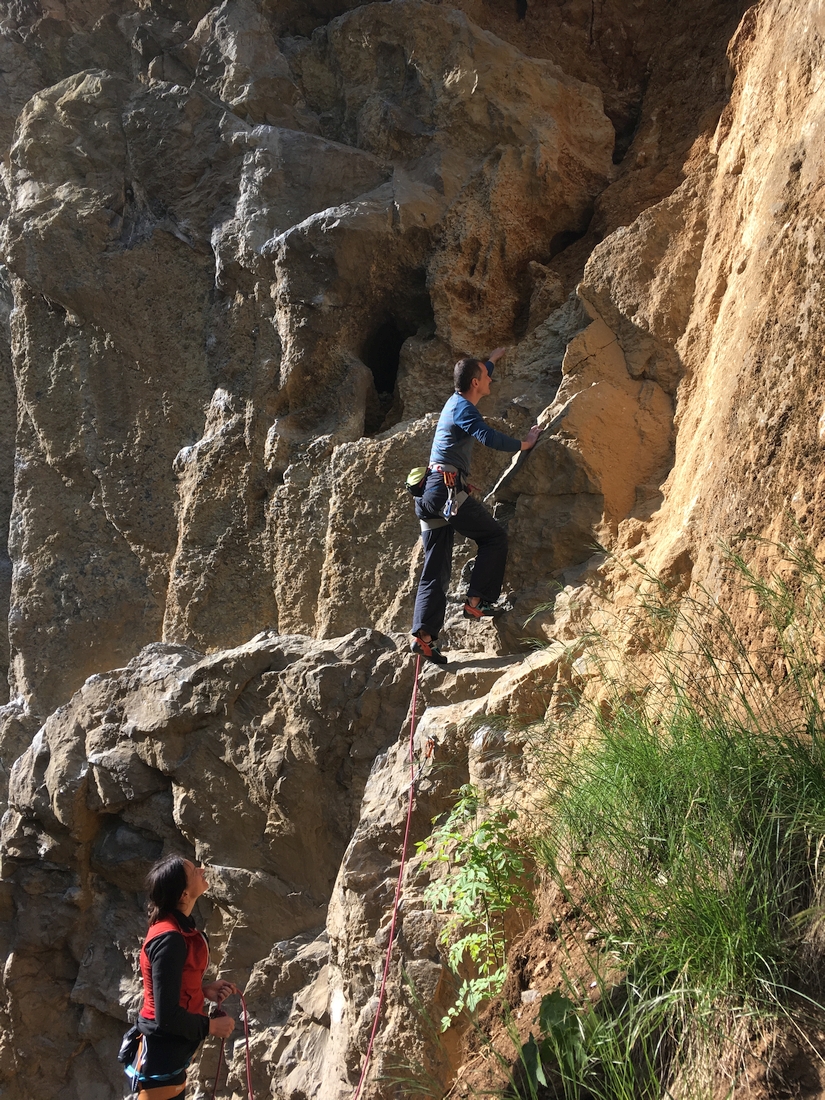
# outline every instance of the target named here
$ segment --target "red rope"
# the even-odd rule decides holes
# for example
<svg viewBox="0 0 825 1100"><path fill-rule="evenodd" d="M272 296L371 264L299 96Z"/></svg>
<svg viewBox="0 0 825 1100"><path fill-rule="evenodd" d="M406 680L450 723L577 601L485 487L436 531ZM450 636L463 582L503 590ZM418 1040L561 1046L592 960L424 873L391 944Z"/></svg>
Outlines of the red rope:
<svg viewBox="0 0 825 1100"><path fill-rule="evenodd" d="M399 870L394 899L386 957L379 994L379 999L359 1082L352 1099L358 1100L367 1075L384 999L389 972L407 852L414 798L415 775L414 764L414 741L417 713L417 697L421 658L419 653L416 660L409 742L410 781L407 816Z"/></svg>
<svg viewBox="0 0 825 1100"><path fill-rule="evenodd" d="M215 1100L215 1098L217 1091L220 1074L223 1064L223 1060L225 1044L225 1039L222 1039L219 1050L219 1056L214 1085L212 1091L210 1100Z"/></svg>
<svg viewBox="0 0 825 1100"><path fill-rule="evenodd" d="M245 1038L245 1058L248 1094L248 1100L254 1100L252 1081L248 1012L244 996L241 992L239 995L242 1009ZM225 1039L221 1039L217 1071L211 1096L211 1100L215 1098L217 1091L219 1080L224 1058Z"/></svg>
<svg viewBox="0 0 825 1100"><path fill-rule="evenodd" d="M416 659L414 684L412 698L409 744L410 780L407 815L398 876L394 898L387 951L379 994L379 1000L360 1079L352 1100L357 1100L365 1082L376 1037L388 979L407 853L414 800L414 790L416 779L414 764L414 740L417 717L417 698L421 659L420 653ZM248 1100L254 1100L252 1085L248 1014L244 996L240 993L245 1035L245 1051ZM218 1064L211 1100L215 1100L224 1059L225 1040L221 1040Z"/></svg>

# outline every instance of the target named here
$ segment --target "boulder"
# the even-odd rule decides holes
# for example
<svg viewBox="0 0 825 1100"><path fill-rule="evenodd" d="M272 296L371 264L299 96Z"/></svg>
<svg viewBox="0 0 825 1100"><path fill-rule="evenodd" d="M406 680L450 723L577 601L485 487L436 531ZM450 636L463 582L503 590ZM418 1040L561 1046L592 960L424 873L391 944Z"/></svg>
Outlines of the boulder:
<svg viewBox="0 0 825 1100"><path fill-rule="evenodd" d="M242 647L206 657L186 647L157 644L146 648L123 670L90 678L66 706L52 715L14 766L0 844L7 937L4 996L9 1028L20 1040L0 1054L0 1075L11 1096L52 1098L55 1080L68 1082L66 1096L80 1097L85 1076L70 1067L81 1053L116 1095L118 1067L108 1059L129 1012L136 1010L135 963L142 933L140 883L152 861L173 850L210 864L210 898L202 912L221 971L243 985L250 979L251 1006L258 1012L258 990L263 980L277 1003L261 1003L262 1022L275 1027L278 999L304 990L296 1010L320 1026L328 1026L314 953L304 967L298 945L313 941L324 927L328 904L374 758L396 738L408 704L411 680L391 638L363 629L328 643L263 633ZM275 965L298 952L298 977L285 982L264 977Z"/></svg>

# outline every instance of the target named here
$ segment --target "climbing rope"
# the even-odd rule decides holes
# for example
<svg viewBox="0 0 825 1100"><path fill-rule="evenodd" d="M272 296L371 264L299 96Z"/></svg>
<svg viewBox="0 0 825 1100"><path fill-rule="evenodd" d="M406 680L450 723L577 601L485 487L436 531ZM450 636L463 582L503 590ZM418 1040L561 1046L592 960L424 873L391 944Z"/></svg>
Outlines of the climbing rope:
<svg viewBox="0 0 825 1100"><path fill-rule="evenodd" d="M352 1100L358 1100L367 1076L384 1000L390 968L410 833L416 783L427 760L432 757L436 742L432 738L427 742L426 759L415 771L414 741L417 719L417 703L421 658L420 653L416 658L414 682L411 705L409 749L410 779L406 822L399 869L393 904L388 943L377 1006L361 1075ZM244 996L240 993L245 1035L245 1050L248 1100L254 1100L252 1085L248 1015ZM221 1040L218 1065L210 1100L215 1100L224 1059L225 1040Z"/></svg>
<svg viewBox="0 0 825 1100"><path fill-rule="evenodd" d="M243 993L239 994L242 1009L245 1039L245 1058L248 1096L248 1100L254 1100L252 1082L248 1011ZM211 1095L211 1100L215 1100L221 1071L224 1059L225 1039L222 1038L219 1053L218 1065L216 1073L215 1081Z"/></svg>
<svg viewBox="0 0 825 1100"><path fill-rule="evenodd" d="M420 653L416 658L415 674L412 698L409 743L410 782L409 789L407 815L398 876L394 897L387 950L379 993L378 1003L360 1078L352 1100L358 1100L366 1079L383 1004L390 967L409 838L410 832L416 782L421 769L416 774L414 754L414 741L417 717L417 699L421 659ZM428 746L428 756L432 754Z"/></svg>

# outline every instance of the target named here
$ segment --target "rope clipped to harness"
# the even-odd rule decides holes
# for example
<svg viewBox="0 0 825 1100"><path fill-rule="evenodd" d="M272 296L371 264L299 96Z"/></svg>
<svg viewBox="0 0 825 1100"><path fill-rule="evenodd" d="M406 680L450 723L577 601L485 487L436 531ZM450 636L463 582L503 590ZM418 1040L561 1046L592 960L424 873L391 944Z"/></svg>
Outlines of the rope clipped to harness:
<svg viewBox="0 0 825 1100"><path fill-rule="evenodd" d="M248 1100L254 1100L252 1082L250 1048L249 1027L248 1013L244 995L239 993L242 1010L245 1040L245 1059ZM218 1065L210 1100L215 1100L221 1071L223 1066L226 1039L222 1039L219 1052Z"/></svg>
<svg viewBox="0 0 825 1100"><path fill-rule="evenodd" d="M353 1095L353 1100L358 1100L365 1082L377 1033L385 995L395 937L395 933L408 846L414 800L414 793L417 776L415 771L414 742L417 717L417 699L421 661L421 656L417 654L411 708L409 747L410 780L407 815L398 876L394 897L387 950L379 993L378 1003L359 1082Z"/></svg>

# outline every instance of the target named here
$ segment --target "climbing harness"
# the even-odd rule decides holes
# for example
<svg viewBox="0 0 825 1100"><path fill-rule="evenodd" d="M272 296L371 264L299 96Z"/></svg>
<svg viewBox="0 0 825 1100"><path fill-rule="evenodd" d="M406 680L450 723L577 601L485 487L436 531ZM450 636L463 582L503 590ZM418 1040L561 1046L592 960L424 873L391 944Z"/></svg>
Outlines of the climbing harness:
<svg viewBox="0 0 825 1100"><path fill-rule="evenodd" d="M122 1055L132 1051L131 1060L123 1069L132 1082L129 1095L140 1100L171 1100L182 1095L186 1082L169 1085L161 1083L184 1072L189 1066L188 1060L185 1065L169 1074L141 1076L141 1067L146 1059L147 1039L138 1031L137 1027L132 1027L125 1035L118 1058L123 1061Z"/></svg>
<svg viewBox="0 0 825 1100"><path fill-rule="evenodd" d="M243 1017L245 1040L245 1059L248 1100L254 1100L252 1082L248 1013L244 995L239 994ZM225 1045L226 1040L222 1038L221 1042L215 1080L210 1099L214 1100L217 1092L220 1074L223 1065Z"/></svg>
<svg viewBox="0 0 825 1100"><path fill-rule="evenodd" d="M132 1048L137 1056L133 1064L128 1065L126 1072L132 1079L133 1094L137 1093L139 1100L164 1100L164 1093L170 1098L180 1095L180 1090L183 1086L179 1084L170 1086L156 1086L148 1088L140 1088L140 1069L145 1050L146 1040L135 1028L127 1032L124 1038L124 1048L128 1039L132 1039L132 1030L139 1036ZM248 1013L243 994L240 995L243 1016L245 1039L245 1054L248 1100L254 1100L252 1083ZM210 1100L215 1100L224 1059L225 1039L222 1038L220 1048L214 1086L212 1090ZM220 1009L216 1015L226 1015Z"/></svg>
<svg viewBox="0 0 825 1100"><path fill-rule="evenodd" d="M447 520L456 515L462 504L467 500L469 495L467 491L464 474L455 466L444 464L432 464L428 469L441 473L448 492L446 501L442 511L443 518Z"/></svg>
<svg viewBox="0 0 825 1100"><path fill-rule="evenodd" d="M450 518L455 516L474 488L466 482L465 475L457 467L446 464L431 464L427 467L417 467L410 471L407 480L407 488L415 498L424 494L428 472L436 472L441 474L447 491L447 499L439 515L434 517L420 520L421 532L433 530L446 526Z"/></svg>
<svg viewBox="0 0 825 1100"><path fill-rule="evenodd" d="M429 748L431 742L434 752L435 740L431 738L428 742L427 756L416 773L415 766L414 742L417 719L417 701L421 660L421 656L417 654L411 706L409 745L410 781L409 789L407 815L397 882L395 892L389 934L389 938L376 1011L359 1081L353 1096L353 1100L358 1100L366 1079L384 1000L391 960L408 846L414 800L415 786L426 761L432 754Z"/></svg>

